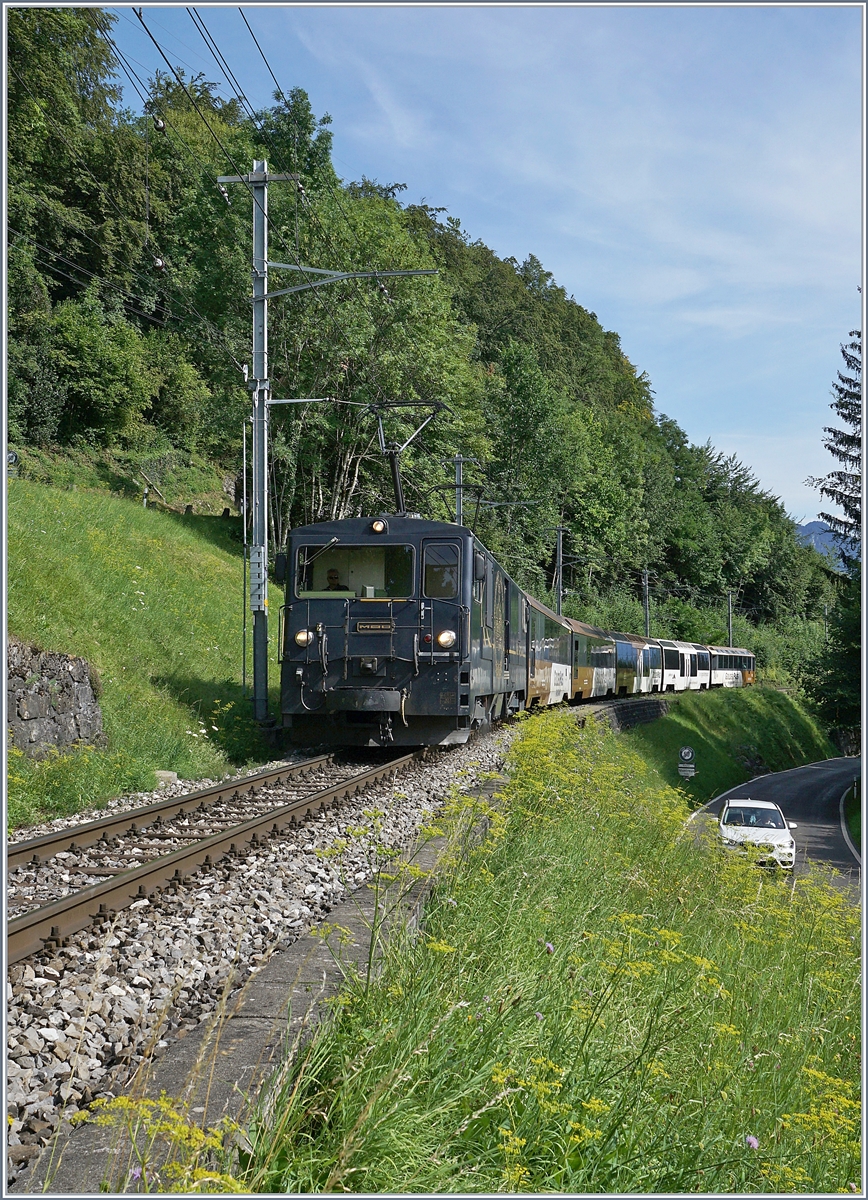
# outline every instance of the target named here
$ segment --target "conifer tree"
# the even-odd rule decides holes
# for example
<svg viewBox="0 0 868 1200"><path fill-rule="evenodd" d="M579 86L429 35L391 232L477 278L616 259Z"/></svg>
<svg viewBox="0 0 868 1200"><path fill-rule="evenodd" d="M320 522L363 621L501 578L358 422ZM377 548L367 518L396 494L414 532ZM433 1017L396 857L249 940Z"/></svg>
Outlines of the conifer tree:
<svg viewBox="0 0 868 1200"><path fill-rule="evenodd" d="M850 331L851 342L841 347L847 373L837 372L837 381L833 386L834 399L831 406L840 419L844 422L845 428L825 427L824 432L829 435L824 441L824 447L844 466L821 478L812 478L806 482L819 489L822 495L843 510L843 516L821 512L820 517L826 521L839 543L845 565L850 568L858 561L861 533L861 458L862 436L861 385L861 331Z"/></svg>

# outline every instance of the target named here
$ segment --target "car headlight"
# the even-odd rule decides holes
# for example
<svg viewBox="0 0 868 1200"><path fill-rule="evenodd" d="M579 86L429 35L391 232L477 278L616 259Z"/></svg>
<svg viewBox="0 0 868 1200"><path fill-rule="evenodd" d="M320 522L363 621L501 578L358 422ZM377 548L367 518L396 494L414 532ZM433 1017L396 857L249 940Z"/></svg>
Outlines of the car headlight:
<svg viewBox="0 0 868 1200"><path fill-rule="evenodd" d="M456 633L451 630L444 630L438 634L436 639L438 644L445 649L452 647L456 641Z"/></svg>
<svg viewBox="0 0 868 1200"><path fill-rule="evenodd" d="M297 644L302 647L306 647L310 645L314 637L313 631L306 629L301 629L294 635L294 639Z"/></svg>

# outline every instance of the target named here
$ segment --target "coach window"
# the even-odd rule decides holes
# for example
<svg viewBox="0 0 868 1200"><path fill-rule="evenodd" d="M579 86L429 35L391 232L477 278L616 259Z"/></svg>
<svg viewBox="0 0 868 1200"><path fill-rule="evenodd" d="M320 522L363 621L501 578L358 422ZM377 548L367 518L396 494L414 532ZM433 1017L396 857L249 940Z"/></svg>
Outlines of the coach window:
<svg viewBox="0 0 868 1200"><path fill-rule="evenodd" d="M423 595L428 598L453 599L459 595L459 549L457 545L446 543L429 543L425 545L423 559Z"/></svg>

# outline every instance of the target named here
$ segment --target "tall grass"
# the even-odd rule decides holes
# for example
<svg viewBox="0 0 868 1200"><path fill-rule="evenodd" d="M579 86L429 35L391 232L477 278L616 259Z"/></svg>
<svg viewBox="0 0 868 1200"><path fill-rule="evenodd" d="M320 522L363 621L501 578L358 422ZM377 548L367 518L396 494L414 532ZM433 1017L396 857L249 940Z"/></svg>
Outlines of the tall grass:
<svg viewBox="0 0 868 1200"><path fill-rule="evenodd" d="M667 783L681 787L696 805L765 771L781 771L837 755L837 751L812 716L792 697L773 688L760 686L747 689L721 689L704 693L685 693L673 701L667 716L648 724L638 726L622 735L652 764ZM678 776L679 748L689 744L695 751L696 776L686 781Z"/></svg>
<svg viewBox="0 0 868 1200"><path fill-rule="evenodd" d="M106 494L64 491L17 479L8 490L8 625L10 633L39 647L86 657L98 673L108 749L54 756L36 764L14 753L10 759L9 822L16 825L72 811L127 789L153 786L155 769L168 769L190 778L225 772L230 764L267 759L269 751L252 721L241 687L242 566L236 520L153 511ZM277 710L277 669L271 664L271 711Z"/></svg>
<svg viewBox="0 0 868 1200"><path fill-rule="evenodd" d="M285 1069L249 1131L250 1146L233 1164L234 1173L254 1192L802 1192L854 1190L859 1181L859 910L819 869L808 878L777 877L695 841L684 795L666 785L626 742L592 723L580 732L571 713L553 713L530 721L512 750L511 777L487 841L456 854L430 899L421 935L389 943L381 976L349 984L328 1021Z"/></svg>
<svg viewBox="0 0 868 1200"><path fill-rule="evenodd" d="M854 783L845 800L844 811L848 832L857 849L861 850L861 833L862 821L861 798L861 776Z"/></svg>

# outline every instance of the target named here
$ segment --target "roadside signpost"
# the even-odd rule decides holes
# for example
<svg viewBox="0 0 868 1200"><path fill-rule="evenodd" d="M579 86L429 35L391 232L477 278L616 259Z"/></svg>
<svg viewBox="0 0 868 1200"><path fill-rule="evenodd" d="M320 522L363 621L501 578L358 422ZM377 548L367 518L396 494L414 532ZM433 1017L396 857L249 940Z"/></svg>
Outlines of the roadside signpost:
<svg viewBox="0 0 868 1200"><path fill-rule="evenodd" d="M682 746L679 751L679 758L678 769L679 775L685 778L691 778L696 775L695 757L695 753L692 747L688 746Z"/></svg>

